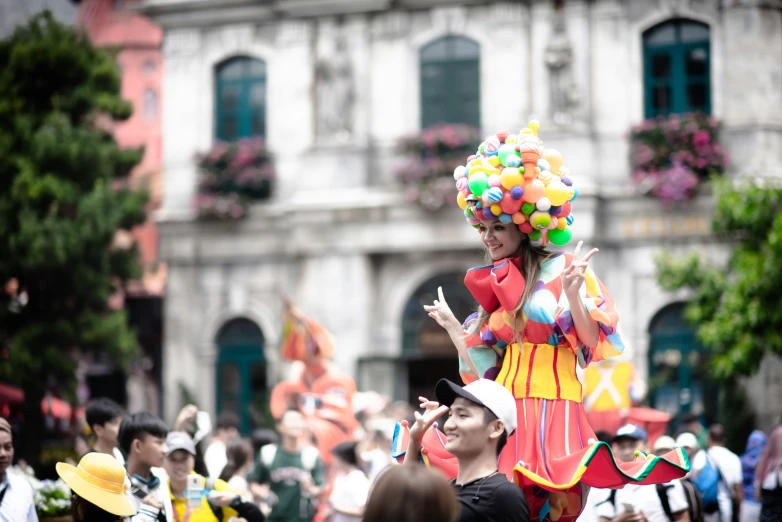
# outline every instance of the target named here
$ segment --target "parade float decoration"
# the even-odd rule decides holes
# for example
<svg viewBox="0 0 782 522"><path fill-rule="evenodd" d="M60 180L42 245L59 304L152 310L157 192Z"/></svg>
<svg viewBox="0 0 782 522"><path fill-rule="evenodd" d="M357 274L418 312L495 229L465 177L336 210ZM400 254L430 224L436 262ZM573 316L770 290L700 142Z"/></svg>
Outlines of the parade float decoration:
<svg viewBox="0 0 782 522"><path fill-rule="evenodd" d="M331 459L331 450L338 444L353 439L353 431L359 426L354 416L352 403L356 390L355 380L331 367L329 362L333 355L335 343L334 337L320 324L287 299L284 299L284 328L282 344L282 357L294 363L291 378L278 384L272 391L270 404L272 416L277 420L290 408L301 412L320 452L321 458L328 464Z"/></svg>
<svg viewBox="0 0 782 522"><path fill-rule="evenodd" d="M511 478L524 492L530 508L530 520L572 522L580 515L591 487L619 489L628 484L657 484L683 477L689 470L689 459L680 448L659 456L638 452L633 462L618 462L609 444L597 440L588 422L582 402L583 390L575 369L622 354L624 349L615 307L608 291L588 267L580 294L588 315L597 322L599 339L595 346L584 346L578 339L561 279L564 269L575 259L571 254L543 253L544 247L567 245L572 238L572 205L579 193L559 152L545 147L538 136L539 122L533 121L517 134L500 132L485 139L473 156L454 170L458 203L468 223L478 230L495 221L519 228L532 248L542 255L539 279L523 309L523 332L517 337L516 308L526 285L518 258L505 259L468 271L464 281L487 319L480 325L476 313L464 323L466 353L459 353L460 371L465 384L484 377L502 383L515 397L519 416L518 427L499 457L499 471ZM458 462L446 451L447 443L436 425L425 434L420 454L423 462L453 478L458 473ZM403 461L409 438L409 429L404 421L396 426L392 456Z"/></svg>

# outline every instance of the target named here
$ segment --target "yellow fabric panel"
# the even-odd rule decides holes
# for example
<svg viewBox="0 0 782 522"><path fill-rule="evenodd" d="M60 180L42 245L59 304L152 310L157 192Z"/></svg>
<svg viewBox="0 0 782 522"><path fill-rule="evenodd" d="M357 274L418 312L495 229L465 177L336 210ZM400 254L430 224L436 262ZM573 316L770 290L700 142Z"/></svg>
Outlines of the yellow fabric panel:
<svg viewBox="0 0 782 522"><path fill-rule="evenodd" d="M536 350L533 343L523 343L520 356L518 346L514 343L507 348L501 369L496 381L505 384L507 389L517 398L534 398L557 399L557 376L560 384L560 398L577 402L581 402L582 396L581 385L575 372L576 357L567 345L559 346L554 346L547 344L538 344ZM533 348L534 356L532 370L533 376L530 380L530 391L527 395L527 385ZM555 371L554 364L554 355L557 351L557 363Z"/></svg>

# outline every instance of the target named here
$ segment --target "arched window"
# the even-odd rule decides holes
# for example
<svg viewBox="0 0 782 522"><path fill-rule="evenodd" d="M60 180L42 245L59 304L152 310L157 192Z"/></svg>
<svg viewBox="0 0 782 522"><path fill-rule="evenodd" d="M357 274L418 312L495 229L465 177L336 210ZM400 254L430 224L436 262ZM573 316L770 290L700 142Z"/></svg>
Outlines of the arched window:
<svg viewBox="0 0 782 522"><path fill-rule="evenodd" d="M216 135L218 139L225 141L233 141L240 138L254 136L266 136L266 65L264 61L245 57L236 57L221 63L216 70Z"/></svg>
<svg viewBox="0 0 782 522"><path fill-rule="evenodd" d="M229 412L237 415L240 420L240 425L242 433L250 433L253 428L263 425L267 414L269 392L267 388L266 367L264 352L264 337L260 328L253 322L243 317L227 322L220 330L216 338L218 353L218 359L216 371L217 413Z"/></svg>
<svg viewBox="0 0 782 522"><path fill-rule="evenodd" d="M157 117L157 97L156 93L154 89L149 88L144 91L143 111L144 119L149 122L155 121Z"/></svg>
<svg viewBox="0 0 782 522"><path fill-rule="evenodd" d="M645 113L647 118L676 113L699 111L711 114L710 69L710 34L709 27L702 23L686 20L671 20L658 25L646 31L643 36L644 58Z"/></svg>
<svg viewBox="0 0 782 522"><path fill-rule="evenodd" d="M402 326L402 352L407 360L407 382L408 400L415 401L420 396L431 396L437 381L441 378L447 378L457 382L461 382L458 371L458 360L455 348L447 333L434 319L430 318L423 308L424 304L431 305L438 295L437 288L442 287L444 296L455 316L462 322L475 310L476 303L463 283L464 272L449 272L432 277L419 286L408 300L403 313Z"/></svg>
<svg viewBox="0 0 782 522"><path fill-rule="evenodd" d="M708 376L709 359L708 354L698 341L694 330L686 321L684 317L685 303L674 303L663 308L655 315L650 324L649 373L649 399L652 407L670 413L675 416L686 413L693 413L704 416L711 421L715 420L717 405L717 393Z"/></svg>
<svg viewBox="0 0 782 522"><path fill-rule="evenodd" d="M480 128L480 46L475 42L464 37L448 36L433 41L420 50L421 106L421 124L422 128L441 123L461 123Z"/></svg>

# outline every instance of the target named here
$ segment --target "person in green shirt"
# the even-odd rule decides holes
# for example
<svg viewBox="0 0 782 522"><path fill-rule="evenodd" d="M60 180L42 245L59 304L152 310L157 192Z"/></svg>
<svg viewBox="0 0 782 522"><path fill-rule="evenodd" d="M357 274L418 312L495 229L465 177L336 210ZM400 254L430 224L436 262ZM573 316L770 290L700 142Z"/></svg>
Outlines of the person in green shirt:
<svg viewBox="0 0 782 522"><path fill-rule="evenodd" d="M317 449L305 443L305 422L303 417L298 411L290 410L283 415L278 424L281 441L280 445L269 445L262 447L257 457L254 469L249 473L247 479L254 495L263 500L272 508L268 518L269 522L311 522L315 513L315 505L323 483L324 466Z"/></svg>

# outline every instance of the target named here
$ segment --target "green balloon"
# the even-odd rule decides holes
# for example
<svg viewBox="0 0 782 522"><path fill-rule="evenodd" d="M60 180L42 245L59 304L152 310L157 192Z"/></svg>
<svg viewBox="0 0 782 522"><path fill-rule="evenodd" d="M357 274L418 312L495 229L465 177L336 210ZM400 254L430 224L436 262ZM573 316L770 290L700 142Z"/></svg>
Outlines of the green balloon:
<svg viewBox="0 0 782 522"><path fill-rule="evenodd" d="M528 202L524 202L526 203L523 203L521 208L523 213L526 215L529 215L536 210L536 208L534 204Z"/></svg>
<svg viewBox="0 0 782 522"><path fill-rule="evenodd" d="M476 196L480 198L483 192L489 188L488 176L483 172L477 172L471 175L469 179L469 188L472 193Z"/></svg>
<svg viewBox="0 0 782 522"><path fill-rule="evenodd" d="M568 243L572 238L572 229L568 226L564 230L554 229L548 231L548 237L552 244L562 246Z"/></svg>
<svg viewBox="0 0 782 522"><path fill-rule="evenodd" d="M519 155L515 149L516 146L513 144L504 144L499 148L498 154L500 161L503 166L508 166L507 162L507 158L511 155L515 155L518 157Z"/></svg>
<svg viewBox="0 0 782 522"><path fill-rule="evenodd" d="M541 239L542 235L540 231L538 230L532 230L528 235L529 239L534 241L537 240Z"/></svg>

